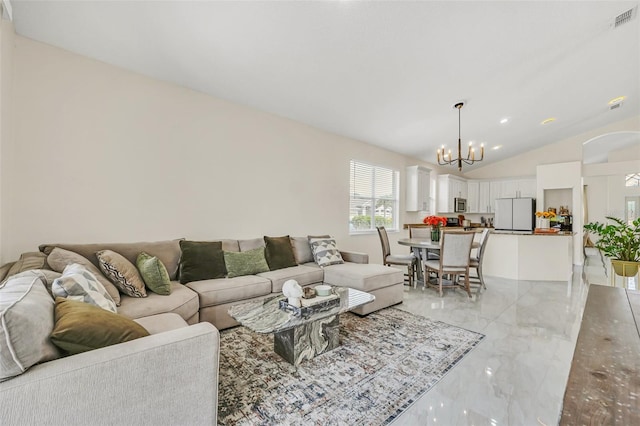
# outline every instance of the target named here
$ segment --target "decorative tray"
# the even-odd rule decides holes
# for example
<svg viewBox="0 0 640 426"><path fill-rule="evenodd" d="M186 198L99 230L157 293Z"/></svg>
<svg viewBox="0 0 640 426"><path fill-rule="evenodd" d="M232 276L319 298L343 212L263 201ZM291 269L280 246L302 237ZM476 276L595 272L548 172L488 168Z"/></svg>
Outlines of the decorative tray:
<svg viewBox="0 0 640 426"><path fill-rule="evenodd" d="M557 228L535 228L534 234L554 234L559 232L559 229Z"/></svg>
<svg viewBox="0 0 640 426"><path fill-rule="evenodd" d="M306 318L315 313L329 310L335 307L340 305L340 299L337 295L333 295L336 297L329 297L325 300L319 302L309 306L298 307L291 305L287 302L287 299L283 299L279 301L279 308L284 311L291 312L294 316Z"/></svg>

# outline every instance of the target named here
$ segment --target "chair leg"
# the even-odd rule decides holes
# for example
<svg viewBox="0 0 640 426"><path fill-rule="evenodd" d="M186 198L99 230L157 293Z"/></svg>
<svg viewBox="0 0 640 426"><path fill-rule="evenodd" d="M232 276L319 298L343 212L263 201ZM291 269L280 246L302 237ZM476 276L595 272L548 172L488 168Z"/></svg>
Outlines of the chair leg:
<svg viewBox="0 0 640 426"><path fill-rule="evenodd" d="M470 289L469 274L469 272L468 269L465 275L465 288L468 294L469 298L473 298L472 297Z"/></svg>
<svg viewBox="0 0 640 426"><path fill-rule="evenodd" d="M477 272L482 288L486 289L487 288L483 277L482 268L482 264L480 264L477 268Z"/></svg>
<svg viewBox="0 0 640 426"><path fill-rule="evenodd" d="M443 297L443 287L442 282L444 273L439 273L439 291L440 297Z"/></svg>

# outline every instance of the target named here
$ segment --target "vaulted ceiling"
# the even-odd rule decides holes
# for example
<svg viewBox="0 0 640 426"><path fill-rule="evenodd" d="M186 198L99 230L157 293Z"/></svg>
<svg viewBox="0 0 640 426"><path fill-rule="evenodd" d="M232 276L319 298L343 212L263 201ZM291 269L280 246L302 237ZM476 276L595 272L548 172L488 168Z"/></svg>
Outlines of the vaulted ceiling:
<svg viewBox="0 0 640 426"><path fill-rule="evenodd" d="M256 108L433 163L436 149L444 144L452 149L458 138L458 113L452 106L459 101L466 102L461 114L462 142L486 143L485 164L640 114L640 30L637 1L473 1L469 2L445 1L337 1L315 2L289 1L39 1L11 0L16 33L127 69ZM616 26L615 18L632 9L630 21ZM611 109L610 99L626 96L617 108ZM548 124L540 124L547 118L556 118Z"/></svg>

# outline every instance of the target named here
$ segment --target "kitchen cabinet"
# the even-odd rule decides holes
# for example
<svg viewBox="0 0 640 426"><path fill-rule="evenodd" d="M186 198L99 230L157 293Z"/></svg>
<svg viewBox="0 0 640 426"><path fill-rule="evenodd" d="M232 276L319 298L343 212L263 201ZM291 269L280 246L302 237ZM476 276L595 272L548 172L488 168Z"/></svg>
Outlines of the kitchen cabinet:
<svg viewBox="0 0 640 426"><path fill-rule="evenodd" d="M514 179L504 180L500 182L500 196L496 198L529 198L527 197L536 198L536 178L522 178L520 179Z"/></svg>
<svg viewBox="0 0 640 426"><path fill-rule="evenodd" d="M406 169L406 198L405 202L407 211L415 212L416 211L429 211L430 189L430 169L420 166L408 166Z"/></svg>
<svg viewBox="0 0 640 426"><path fill-rule="evenodd" d="M494 203L495 197L492 201L491 195L493 182L489 181L470 181L467 182L467 213L494 213Z"/></svg>
<svg viewBox="0 0 640 426"><path fill-rule="evenodd" d="M467 182L465 179L452 175L440 175L438 178L438 196L437 211L443 213L451 213L455 212L454 203L454 198L467 198L468 192Z"/></svg>

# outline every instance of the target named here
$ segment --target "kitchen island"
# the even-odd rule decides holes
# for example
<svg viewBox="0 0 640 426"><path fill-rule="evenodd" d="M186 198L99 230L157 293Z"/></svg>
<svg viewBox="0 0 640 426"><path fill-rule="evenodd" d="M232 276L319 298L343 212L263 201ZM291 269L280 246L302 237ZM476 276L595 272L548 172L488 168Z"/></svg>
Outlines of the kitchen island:
<svg viewBox="0 0 640 426"><path fill-rule="evenodd" d="M512 231L493 231L487 243L483 264L483 275L510 279L540 281L566 281L571 280L573 271L573 232L560 232L552 234L537 234Z"/></svg>

